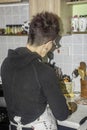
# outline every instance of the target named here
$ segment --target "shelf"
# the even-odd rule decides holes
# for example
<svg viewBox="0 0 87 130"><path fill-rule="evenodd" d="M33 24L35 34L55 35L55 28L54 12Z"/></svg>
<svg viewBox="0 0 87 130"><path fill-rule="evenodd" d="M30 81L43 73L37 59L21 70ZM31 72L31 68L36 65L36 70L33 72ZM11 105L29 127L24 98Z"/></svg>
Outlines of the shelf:
<svg viewBox="0 0 87 130"><path fill-rule="evenodd" d="M7 7L14 6L18 6L29 5L29 0L22 0L22 2L18 2L10 3L12 2L8 3L0 3L0 7L4 7L9 6Z"/></svg>
<svg viewBox="0 0 87 130"><path fill-rule="evenodd" d="M87 32L72 32L72 34L87 34Z"/></svg>
<svg viewBox="0 0 87 130"><path fill-rule="evenodd" d="M28 36L28 34L18 34L20 35L16 34L4 34L0 35L1 36Z"/></svg>
<svg viewBox="0 0 87 130"><path fill-rule="evenodd" d="M81 1L71 2L66 2L67 5L71 5L78 4L83 4L87 3L87 0L83 0L85 1Z"/></svg>

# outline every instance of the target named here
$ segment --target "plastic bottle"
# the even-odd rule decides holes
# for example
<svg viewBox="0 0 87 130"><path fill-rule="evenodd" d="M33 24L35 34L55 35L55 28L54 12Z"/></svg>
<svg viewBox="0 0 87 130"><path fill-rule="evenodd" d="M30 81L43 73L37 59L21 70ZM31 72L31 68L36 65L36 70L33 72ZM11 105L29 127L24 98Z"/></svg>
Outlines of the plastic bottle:
<svg viewBox="0 0 87 130"><path fill-rule="evenodd" d="M85 15L86 21L86 32L87 30L87 15Z"/></svg>
<svg viewBox="0 0 87 130"><path fill-rule="evenodd" d="M79 26L79 22L78 15L75 15L73 18L72 16L71 23L72 32L78 32Z"/></svg>
<svg viewBox="0 0 87 130"><path fill-rule="evenodd" d="M86 18L84 15L80 15L79 18L79 31L81 32L85 32L86 30L87 24L86 21L87 23Z"/></svg>

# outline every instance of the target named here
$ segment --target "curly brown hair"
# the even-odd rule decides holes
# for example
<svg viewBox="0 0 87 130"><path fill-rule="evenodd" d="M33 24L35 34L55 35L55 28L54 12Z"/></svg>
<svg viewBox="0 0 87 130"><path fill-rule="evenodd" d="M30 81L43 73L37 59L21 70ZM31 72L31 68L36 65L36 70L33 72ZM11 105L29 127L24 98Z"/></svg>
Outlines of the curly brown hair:
<svg viewBox="0 0 87 130"><path fill-rule="evenodd" d="M51 40L54 40L57 36L60 30L59 25L59 17L57 15L50 12L43 12L36 14L36 15L35 17L34 15L32 20L31 20L29 29L28 44L34 45L33 44L37 46L44 44Z"/></svg>

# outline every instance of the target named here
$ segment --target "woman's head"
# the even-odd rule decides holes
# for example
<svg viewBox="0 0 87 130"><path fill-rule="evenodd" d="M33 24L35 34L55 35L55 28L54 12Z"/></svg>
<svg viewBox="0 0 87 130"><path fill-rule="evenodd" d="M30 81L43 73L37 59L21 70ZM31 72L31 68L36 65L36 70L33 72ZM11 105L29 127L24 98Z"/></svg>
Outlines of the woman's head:
<svg viewBox="0 0 87 130"><path fill-rule="evenodd" d="M49 12L42 12L40 13L39 13L35 16L33 18L30 23L29 31L29 35L28 42L29 44L38 46L46 43L51 40L54 40L57 36L60 30L59 27L59 19L57 15Z"/></svg>

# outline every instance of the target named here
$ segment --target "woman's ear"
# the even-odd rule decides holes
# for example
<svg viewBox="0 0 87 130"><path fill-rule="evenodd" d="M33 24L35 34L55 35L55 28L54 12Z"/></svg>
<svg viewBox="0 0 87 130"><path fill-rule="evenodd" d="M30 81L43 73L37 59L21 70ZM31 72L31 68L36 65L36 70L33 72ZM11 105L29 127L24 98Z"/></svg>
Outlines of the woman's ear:
<svg viewBox="0 0 87 130"><path fill-rule="evenodd" d="M52 46L52 41L50 41L44 44L40 47L40 53L42 56L43 57L44 56L51 50Z"/></svg>

